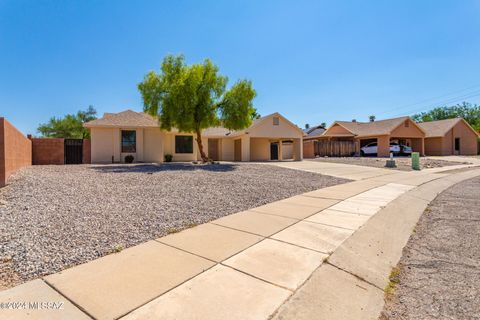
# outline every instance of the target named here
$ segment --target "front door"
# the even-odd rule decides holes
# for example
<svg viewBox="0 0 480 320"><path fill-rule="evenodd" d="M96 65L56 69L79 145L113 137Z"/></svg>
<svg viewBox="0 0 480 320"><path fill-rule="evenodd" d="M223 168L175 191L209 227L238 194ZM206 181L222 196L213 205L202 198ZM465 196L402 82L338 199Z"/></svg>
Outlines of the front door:
<svg viewBox="0 0 480 320"><path fill-rule="evenodd" d="M219 158L219 151L218 153L219 146L219 139L208 139L208 154L209 158L215 161L221 160Z"/></svg>
<svg viewBox="0 0 480 320"><path fill-rule="evenodd" d="M460 138L455 138L454 145L455 143L454 153L455 155L459 155L460 153Z"/></svg>
<svg viewBox="0 0 480 320"><path fill-rule="evenodd" d="M278 160L278 143L271 143L270 146L271 160Z"/></svg>

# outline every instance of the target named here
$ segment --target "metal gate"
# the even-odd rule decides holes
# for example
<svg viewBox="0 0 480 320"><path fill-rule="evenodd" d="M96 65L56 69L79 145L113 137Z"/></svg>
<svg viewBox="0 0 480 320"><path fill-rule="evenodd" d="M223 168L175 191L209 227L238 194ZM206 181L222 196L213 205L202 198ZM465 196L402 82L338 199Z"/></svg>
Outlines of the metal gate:
<svg viewBox="0 0 480 320"><path fill-rule="evenodd" d="M65 164L82 164L83 162L83 139L65 139L64 142L64 156Z"/></svg>

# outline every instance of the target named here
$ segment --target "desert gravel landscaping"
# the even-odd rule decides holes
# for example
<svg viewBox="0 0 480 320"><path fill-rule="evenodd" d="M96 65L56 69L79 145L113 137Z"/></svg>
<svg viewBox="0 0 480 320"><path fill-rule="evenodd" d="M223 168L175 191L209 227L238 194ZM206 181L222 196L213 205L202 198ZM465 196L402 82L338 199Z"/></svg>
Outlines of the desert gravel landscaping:
<svg viewBox="0 0 480 320"><path fill-rule="evenodd" d="M387 158L367 157L318 157L309 161L316 161L347 164L354 165L384 168ZM435 159L420 157L420 164L422 169L442 167L463 164L469 164L466 162L458 162ZM395 170L408 171L412 171L411 164L411 159L408 157L395 157L397 168L391 168Z"/></svg>
<svg viewBox="0 0 480 320"><path fill-rule="evenodd" d="M7 288L43 275L50 274L148 240L223 216L317 189L347 182L348 180L267 165L251 164L229 164L199 165L169 164L42 166L33 166L17 172L10 181L10 185L0 190L0 289Z"/></svg>
<svg viewBox="0 0 480 320"><path fill-rule="evenodd" d="M422 319L480 319L480 247L478 242L480 231L480 201L479 197L480 183L480 176L460 183L448 189L437 197L427 208L420 219L413 234L403 252L403 256L394 275L393 280L381 319Z"/></svg>

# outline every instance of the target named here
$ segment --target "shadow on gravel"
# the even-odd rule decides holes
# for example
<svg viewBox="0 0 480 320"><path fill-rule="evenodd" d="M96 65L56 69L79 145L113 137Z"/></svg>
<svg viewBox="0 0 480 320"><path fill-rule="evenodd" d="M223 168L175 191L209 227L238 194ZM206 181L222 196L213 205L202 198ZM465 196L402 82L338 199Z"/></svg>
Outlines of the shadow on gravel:
<svg viewBox="0 0 480 320"><path fill-rule="evenodd" d="M166 171L193 171L198 170L214 172L227 172L236 170L237 165L231 164L202 164L180 163L165 163L161 164L129 164L107 165L98 165L90 167L91 169L101 173L152 173Z"/></svg>

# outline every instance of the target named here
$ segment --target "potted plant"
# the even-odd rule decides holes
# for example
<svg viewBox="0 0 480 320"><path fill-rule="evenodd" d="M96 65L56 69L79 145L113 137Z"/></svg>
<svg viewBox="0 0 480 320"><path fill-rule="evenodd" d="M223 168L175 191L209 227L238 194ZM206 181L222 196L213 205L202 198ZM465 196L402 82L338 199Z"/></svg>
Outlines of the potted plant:
<svg viewBox="0 0 480 320"><path fill-rule="evenodd" d="M134 156L132 155L128 155L126 156L125 157L125 163L133 163L134 159Z"/></svg>
<svg viewBox="0 0 480 320"><path fill-rule="evenodd" d="M170 154L167 154L164 156L165 162L172 162L173 158L174 157Z"/></svg>

